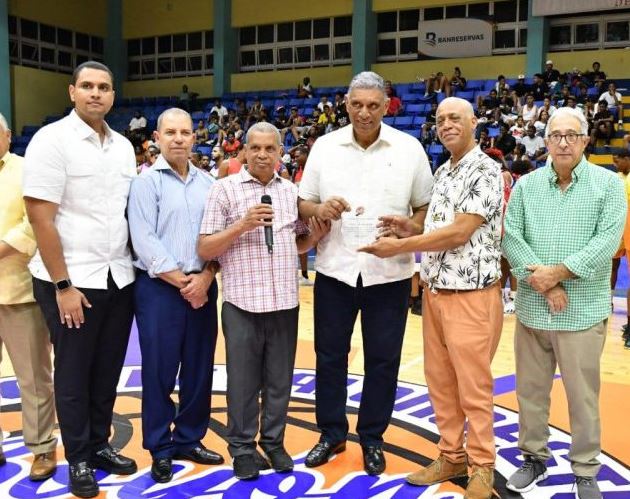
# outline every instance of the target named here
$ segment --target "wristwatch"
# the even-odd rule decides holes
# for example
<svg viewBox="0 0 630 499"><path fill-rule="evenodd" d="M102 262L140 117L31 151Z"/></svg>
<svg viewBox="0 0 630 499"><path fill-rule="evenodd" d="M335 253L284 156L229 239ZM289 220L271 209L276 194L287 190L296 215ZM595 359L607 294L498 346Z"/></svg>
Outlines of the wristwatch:
<svg viewBox="0 0 630 499"><path fill-rule="evenodd" d="M72 286L72 283L70 279L66 279L55 282L54 285L56 291L62 291L67 289Z"/></svg>

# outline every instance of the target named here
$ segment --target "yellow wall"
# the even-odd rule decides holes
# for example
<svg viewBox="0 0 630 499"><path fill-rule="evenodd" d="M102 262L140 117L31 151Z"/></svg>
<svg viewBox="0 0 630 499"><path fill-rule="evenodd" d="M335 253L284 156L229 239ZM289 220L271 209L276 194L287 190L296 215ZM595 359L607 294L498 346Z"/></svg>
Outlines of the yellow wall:
<svg viewBox="0 0 630 499"><path fill-rule="evenodd" d="M630 50L620 49L611 49L607 50L598 50L563 52L549 52L546 59L551 59L554 63L554 67L561 71L567 71L575 67L583 71L592 69L592 63L596 61L600 62L602 71L606 73L607 77L614 78L628 78L628 69L630 66Z"/></svg>
<svg viewBox="0 0 630 499"><path fill-rule="evenodd" d="M290 2L286 0L232 0L232 25L236 27L249 26L305 19L313 19L327 17L343 16L352 14L352 0L330 0L298 1Z"/></svg>
<svg viewBox="0 0 630 499"><path fill-rule="evenodd" d="M105 36L107 31L107 0L27 0L8 0L8 10L10 15L23 18L94 35ZM129 0L124 0L125 4Z"/></svg>
<svg viewBox="0 0 630 499"><path fill-rule="evenodd" d="M213 0L123 0L123 38L127 39L176 33L184 33L212 29L213 25Z"/></svg>
<svg viewBox="0 0 630 499"><path fill-rule="evenodd" d="M15 90L12 96L13 116L13 128L17 134L21 134L22 126L27 125L40 125L46 116L62 114L63 110L71 104L68 93L68 86L70 82L70 75L62 74L14 65L10 66L11 87Z"/></svg>
<svg viewBox="0 0 630 499"><path fill-rule="evenodd" d="M252 73L233 74L231 78L232 92L240 92L260 90L271 90L278 89L297 88L298 82L301 82L304 76L309 76L314 87L342 86L348 84L352 76L352 71L351 66L334 66L336 67L314 68L305 68L297 70L288 70L268 72Z"/></svg>
<svg viewBox="0 0 630 499"><path fill-rule="evenodd" d="M481 57L458 59L440 59L425 61L416 61L373 64L372 69L387 79L397 82L415 82L417 76L425 78L434 72L441 71L448 76L452 75L454 66L459 66L465 79L493 79L502 74L509 78L515 78L519 73L523 73L526 65L526 55L506 55L502 56Z"/></svg>
<svg viewBox="0 0 630 499"><path fill-rule="evenodd" d="M373 0L373 10L377 12L382 11L404 10L407 9L419 8L436 7L452 5L460 5L466 3L480 3L488 0Z"/></svg>
<svg viewBox="0 0 630 499"><path fill-rule="evenodd" d="M191 77L156 80L134 81L128 81L123 83L124 97L142 97L165 96L172 96L179 95L183 84L188 85L189 91L198 93L200 97L212 97L213 76L200 76L196 77Z"/></svg>

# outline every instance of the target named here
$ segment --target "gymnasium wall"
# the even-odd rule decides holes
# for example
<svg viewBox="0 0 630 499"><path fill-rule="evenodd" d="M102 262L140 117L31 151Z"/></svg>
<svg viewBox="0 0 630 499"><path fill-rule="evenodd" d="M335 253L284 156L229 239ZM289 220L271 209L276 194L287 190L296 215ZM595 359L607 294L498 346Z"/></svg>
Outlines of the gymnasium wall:
<svg viewBox="0 0 630 499"><path fill-rule="evenodd" d="M124 97L142 97L165 96L175 96L181 94L182 85L186 84L191 92L199 93L199 97L212 97L213 76L204 76L156 80L134 81L128 81L123 84Z"/></svg>
<svg viewBox="0 0 630 499"><path fill-rule="evenodd" d="M605 72L608 78L628 78L628 69L630 66L630 50L624 49L609 49L605 50L594 50L566 52L551 52L547 53L547 58L552 60L555 68L562 72L567 71L575 67L583 71L591 70L593 61L599 61L601 65L601 70Z"/></svg>
<svg viewBox="0 0 630 499"><path fill-rule="evenodd" d="M107 0L52 0L48 1L36 0L8 0L8 10L10 15L44 23L51 25L85 33L105 37L107 29ZM130 0L124 0L125 4Z"/></svg>
<svg viewBox="0 0 630 499"><path fill-rule="evenodd" d="M290 2L283 0L264 0L264 9L259 7L263 4L253 0L232 0L232 23L233 27L239 27L298 20L351 15L353 10L352 0L326 0Z"/></svg>
<svg viewBox="0 0 630 499"><path fill-rule="evenodd" d="M214 0L157 0L149 2L145 0L123 0L123 38L127 39L178 33L186 33L211 29L214 23L213 13L214 9Z"/></svg>

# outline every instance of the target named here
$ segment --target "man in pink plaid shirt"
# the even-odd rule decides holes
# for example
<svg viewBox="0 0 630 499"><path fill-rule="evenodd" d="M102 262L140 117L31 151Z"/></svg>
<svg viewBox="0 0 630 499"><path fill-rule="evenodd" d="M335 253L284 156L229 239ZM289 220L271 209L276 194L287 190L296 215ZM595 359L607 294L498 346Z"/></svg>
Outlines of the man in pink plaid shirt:
<svg viewBox="0 0 630 499"><path fill-rule="evenodd" d="M257 452L255 439L261 422L259 443L275 471L286 472L293 470L293 462L283 445L286 416L291 389L297 339L298 303L297 255L309 250L328 232L329 225L313 217L307 226L298 218L297 187L274 172L283 152L277 127L263 121L252 126L247 133L246 169L216 182L208 196L198 247L200 256L206 260L216 259L220 262L223 288L222 326L225 337L227 365L228 449L232 457L235 476L240 479L252 479L258 476L259 470L269 466L265 459ZM273 227L273 252L267 250L264 227ZM260 203L263 195L271 196L272 205ZM262 397L262 417L260 417L259 392Z"/></svg>

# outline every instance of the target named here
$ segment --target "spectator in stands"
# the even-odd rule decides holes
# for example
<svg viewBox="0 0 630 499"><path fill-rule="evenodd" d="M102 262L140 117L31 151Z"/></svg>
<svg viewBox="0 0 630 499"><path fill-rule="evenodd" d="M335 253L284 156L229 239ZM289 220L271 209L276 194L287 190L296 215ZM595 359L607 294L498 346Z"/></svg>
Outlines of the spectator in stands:
<svg viewBox="0 0 630 499"><path fill-rule="evenodd" d="M135 135L146 134L147 123L146 119L141 111L136 111L133 118L129 121L128 129L131 135Z"/></svg>
<svg viewBox="0 0 630 499"><path fill-rule="evenodd" d="M241 122L245 120L248 115L248 111L246 107L246 104L244 100L240 98L235 98L234 103L234 114L227 113L230 118L230 122L233 122L237 120ZM233 110L228 110L231 111Z"/></svg>
<svg viewBox="0 0 630 499"><path fill-rule="evenodd" d="M208 143L213 144L220 144L224 139L224 134L222 129L220 128L219 123L218 115L215 113L211 113L207 126L208 136Z"/></svg>
<svg viewBox="0 0 630 499"><path fill-rule="evenodd" d="M510 127L509 133L516 139L517 143L520 143L521 139L526 135L526 129L524 120L522 115L517 117L515 124Z"/></svg>
<svg viewBox="0 0 630 499"><path fill-rule="evenodd" d="M422 125L421 134L421 140L423 144L427 145L434 141L435 137L434 132L435 132L436 118L437 109L438 105L436 102L432 102L430 111L426 114L426 122Z"/></svg>
<svg viewBox="0 0 630 499"><path fill-rule="evenodd" d="M40 129L30 141L25 157L23 193L29 218L39 248L29 265L33 278L34 293L46 320L54 349L54 388L57 414L68 467L70 492L81 497L93 497L99 494L94 467L112 474L132 475L138 470L135 461L122 455L109 444L117 385L123 365L133 319L133 284L135 277L129 245L127 220L125 216L129 186L136 173L133 149L129 141L108 126L104 119L114 103L113 75L108 67L95 61L81 63L73 72L69 92L74 108L69 115Z"/></svg>
<svg viewBox="0 0 630 499"><path fill-rule="evenodd" d="M546 128L548 121L549 117L549 113L544 109L538 114L538 119L534 123L534 127L536 128L536 132L540 137L544 137Z"/></svg>
<svg viewBox="0 0 630 499"><path fill-rule="evenodd" d="M214 104L214 106L210 109L209 118L209 120L213 113L217 115L220 123L228 114L228 110L222 103L221 99L215 99Z"/></svg>
<svg viewBox="0 0 630 499"><path fill-rule="evenodd" d="M537 118L538 112L538 108L535 102L534 94L527 95L525 104L519 109L519 113L523 118L524 122L527 124L533 124Z"/></svg>
<svg viewBox="0 0 630 499"><path fill-rule="evenodd" d="M501 123L499 130L499 135L493 138L491 143L491 147L500 150L504 157L511 153L516 145L516 140L509 132L509 125L505 123Z"/></svg>
<svg viewBox="0 0 630 499"><path fill-rule="evenodd" d="M209 173L210 169L210 156L206 154L202 154L201 160L199 165L199 169L207 173Z"/></svg>
<svg viewBox="0 0 630 499"><path fill-rule="evenodd" d="M281 105L276 108L273 124L280 130L284 129L287 125L288 118L286 115L286 107Z"/></svg>
<svg viewBox="0 0 630 499"><path fill-rule="evenodd" d="M306 130L305 121L303 117L298 114L298 108L294 106L291 108L289 117L287 121L287 126L281 130L281 138L284 144L286 133L290 131L293 136L296 143L302 133Z"/></svg>
<svg viewBox="0 0 630 499"><path fill-rule="evenodd" d="M598 109L592 120L592 127L590 132L589 151L595 147L597 139L603 139L606 145L610 145L610 142L614 134L614 117L608 108L605 99L598 102Z"/></svg>
<svg viewBox="0 0 630 499"><path fill-rule="evenodd" d="M527 135L521 139L521 145L525 146L525 151L530 160L535 161L539 161L546 157L546 148L544 139L536 134L536 127L532 124L527 125Z"/></svg>
<svg viewBox="0 0 630 499"><path fill-rule="evenodd" d="M203 120L199 120L194 136L195 138L195 144L200 145L206 144L209 140L209 133L207 128L206 128Z"/></svg>
<svg viewBox="0 0 630 499"><path fill-rule="evenodd" d="M479 138L477 142L479 148L483 151L490 148L491 146L491 140L488 134L488 131L484 129L485 130L481 130Z"/></svg>
<svg viewBox="0 0 630 499"><path fill-rule="evenodd" d="M549 89L547 84L544 80L542 74L536 73L533 78L534 79L533 83L530 87L529 91L534 98L534 101L543 101L544 97L549 95Z"/></svg>
<svg viewBox="0 0 630 499"><path fill-rule="evenodd" d="M459 67L455 67L454 70L453 75L450 80L451 94L454 95L459 91L462 91L466 89L467 81L462 75Z"/></svg>
<svg viewBox="0 0 630 499"><path fill-rule="evenodd" d="M145 161L138 166L137 171L139 173L152 167L160 153L159 147L155 146L150 146L144 154Z"/></svg>
<svg viewBox="0 0 630 499"><path fill-rule="evenodd" d="M543 101L543 105L538 109L538 115L539 117L541 113L544 109L550 117L552 116L556 109L556 108L553 104L552 106L551 100L549 97L545 97Z"/></svg>
<svg viewBox="0 0 630 499"><path fill-rule="evenodd" d="M589 95L588 94L588 87L584 84L580 84L578 87L577 104L581 104L584 108L588 102L592 102L593 98Z"/></svg>
<svg viewBox="0 0 630 499"><path fill-rule="evenodd" d="M613 82L609 82L608 86L608 90L599 96L599 101L603 100L607 103L608 109L612 111L616 111L617 115L616 116L618 121L619 129L623 129L623 108L622 97L620 93L616 90L616 84Z"/></svg>
<svg viewBox="0 0 630 499"><path fill-rule="evenodd" d="M55 410L52 375L50 334L40 308L34 298L32 277L27 265L36 250L36 241L28 220L22 192L23 174L23 158L9 152L11 131L5 118L0 113L0 348L6 347L20 390L22 414L23 443L34 456L28 477L33 481L44 481L54 475L57 468L57 437L53 434L55 423ZM0 445L0 466L6 463L6 458ZM4 437L0 428L0 444Z"/></svg>
<svg viewBox="0 0 630 499"><path fill-rule="evenodd" d="M334 112L335 114L337 127L340 128L345 126L349 124L349 116L346 107L344 96L343 92L337 92L335 95Z"/></svg>
<svg viewBox="0 0 630 499"><path fill-rule="evenodd" d="M256 437L260 427L260 437L258 443L277 472L290 472L294 466L291 456L286 452L284 439L288 405L290 399L298 331L298 309L299 302L295 263L298 254L308 251L328 232L328 225L310 217L310 231L298 217L298 189L276 174L274 168L280 161L282 147L278 130L270 123L257 123L248 129L246 155L248 169L217 182L211 191L201 227L198 249L203 260L218 260L221 266L223 303L222 320L227 356L227 383L228 419L226 437L236 479L257 478L264 460L256 450ZM273 254L265 247L264 226L273 226L274 243ZM273 205L260 203L261 195L270 195Z"/></svg>
<svg viewBox="0 0 630 499"><path fill-rule="evenodd" d="M515 102L508 90L504 88L500 94L498 107L501 111L501 112L508 120L513 121L515 120L518 113L517 107L515 107Z"/></svg>
<svg viewBox="0 0 630 499"><path fill-rule="evenodd" d="M431 75L426 81L425 97L431 95L438 93L444 93L447 97L451 95L451 91L450 82L448 78L440 71L435 74L431 74Z"/></svg>
<svg viewBox="0 0 630 499"><path fill-rule="evenodd" d="M514 161L518 160L525 161L531 164L531 162L527 154L526 155L526 150L525 145L521 144L523 143L518 142L511 155L511 160ZM531 166L535 167L535 165Z"/></svg>
<svg viewBox="0 0 630 499"><path fill-rule="evenodd" d="M570 89L568 85L563 85L558 92L551 97L553 97L558 108L567 106L567 99L570 95Z"/></svg>
<svg viewBox="0 0 630 499"><path fill-rule="evenodd" d="M502 75L498 75L497 80L495 83L494 89L496 90L497 96L501 96L502 95L504 90L509 92L510 88L509 84L506 81L506 80L505 76L501 74Z"/></svg>
<svg viewBox="0 0 630 499"><path fill-rule="evenodd" d="M191 92L186 84L182 85L182 90L179 96L179 101L180 107L190 112L194 111L196 103L196 99L199 94L195 92Z"/></svg>
<svg viewBox="0 0 630 499"><path fill-rule="evenodd" d="M227 134L226 138L221 146L226 156L235 156L238 150L240 149L241 143L237 138L236 140L235 134L231 129Z"/></svg>
<svg viewBox="0 0 630 499"><path fill-rule="evenodd" d="M317 107L320 111L320 113L324 114L326 106L327 107L332 107L333 103L329 101L329 96L327 94L320 96L320 101L317 105Z"/></svg>
<svg viewBox="0 0 630 499"><path fill-rule="evenodd" d="M202 154L199 152L192 152L190 153L189 154L189 160L195 167L199 167L199 165L201 161Z"/></svg>
<svg viewBox="0 0 630 499"><path fill-rule="evenodd" d="M213 178L218 178L219 170L221 164L224 160L224 153L221 147L215 144L211 152L211 158L209 164L208 171Z"/></svg>
<svg viewBox="0 0 630 499"><path fill-rule="evenodd" d="M386 94L389 98L389 102L387 111L386 116L397 116L403 110L403 106L402 102L399 97L395 96L393 92L393 87L389 86L388 88L386 85Z"/></svg>
<svg viewBox="0 0 630 499"><path fill-rule="evenodd" d="M601 91L606 81L606 75L601 69L600 63L596 61L592 63L592 71L587 72L584 76L587 78L591 85L597 88Z"/></svg>
<svg viewBox="0 0 630 499"><path fill-rule="evenodd" d="M477 105L479 107L484 106L487 111L493 111L494 109L499 107L500 102L497 91L494 89L490 90L488 95L484 97L478 96L478 100Z"/></svg>
<svg viewBox="0 0 630 499"><path fill-rule="evenodd" d="M345 110L345 106L344 93L339 91L335 93L335 96L333 104L335 113L337 115L342 108ZM392 92L395 93L395 90L392 86Z"/></svg>
<svg viewBox="0 0 630 499"><path fill-rule="evenodd" d="M519 404L519 432L518 445L523 457L523 465L507 480L506 487L515 492L530 491L547 476L546 461L551 458L548 423L552 388L558 366L563 380L572 432L567 458L575 478L578 498L602 498L597 482L600 465L598 458L601 452L599 399L601 356L606 338L610 307L610 279L611 259L618 248L626 219L626 193L622 181L613 173L588 162L583 153L588 142L586 121L582 113L573 109L561 108L552 116L547 129L547 143L551 159L548 165L518 181L513 190L505 219L504 251L519 282L516 310L517 319L515 331L516 393Z"/></svg>
<svg viewBox="0 0 630 499"><path fill-rule="evenodd" d="M519 101L520 102L523 97L530 91L530 86L525 83L525 75L521 74L518 77L517 81L514 85L512 89L513 96L515 101Z"/></svg>
<svg viewBox="0 0 630 499"><path fill-rule="evenodd" d="M543 79L548 86L553 90L553 88L560 79L560 72L553 67L553 60L547 60L545 64L545 70L543 73Z"/></svg>
<svg viewBox="0 0 630 499"><path fill-rule="evenodd" d="M239 143L238 147L235 154L233 156L227 155L226 159L221 162L220 166L218 171L217 178L221 179L230 175L238 174L241 170L246 158L244 145Z"/></svg>
<svg viewBox="0 0 630 499"><path fill-rule="evenodd" d="M206 448L202 442L208 430L214 354L217 335L217 285L214 278L218 265L199 258L196 251L197 236L209 190L214 182L210 176L203 174L186 160L195 140L191 115L182 109L172 108L165 111L158 117L156 135L162 154L152 169L132 181L127 211L137 277L135 292L135 315L137 322L142 360L142 422L143 446L152 456L151 478L158 483L168 482L173 478L172 458L208 465L223 464L224 458L219 454ZM178 409L170 398L179 377Z"/></svg>
<svg viewBox="0 0 630 499"><path fill-rule="evenodd" d="M503 212L503 184L499 165L476 147L474 137L476 122L471 104L461 98L444 99L438 107L437 122L438 135L452 157L435 172L435 183L423 228L411 223L407 217L380 217L384 224L404 232L404 238L382 237L364 249L379 256L395 255L410 251L422 251L421 278L428 286L423 298L423 328L425 376L440 438L438 445L440 455L430 464L405 478L409 484L424 486L468 476L468 465L472 468L466 491L466 498L489 498L493 496L494 473L496 450L493 426L494 419L492 361L501 335L503 320L503 307L500 290L501 223Z"/></svg>
<svg viewBox="0 0 630 499"><path fill-rule="evenodd" d="M299 212L304 219L314 216L332 221L334 228L318 248L315 294L315 341L317 361L316 392L316 420L322 433L318 442L306 456L305 462L308 467L322 466L334 455L345 450L348 431L346 412L348 354L357 313L361 312L365 377L358 417L357 431L362 449L364 470L371 475L379 475L387 468L383 449L383 435L390 421L397 385L396 381L407 314L413 256L409 254L377 261L370 256L357 253L356 249L362 243L341 227L364 214L367 218L384 213L403 215L413 212L413 220L422 224L431 190L432 178L425 152L417 140L381 122L388 106L383 79L374 72L360 72L351 81L346 99L351 125L319 138L311 151L299 190ZM391 192L388 196L366 198L364 188ZM339 165L350 174L351 182L343 181L339 175ZM373 162L381 166L372 171L364 166ZM385 166L389 174L382 175Z"/></svg>
<svg viewBox="0 0 630 499"><path fill-rule="evenodd" d="M298 98L312 98L313 96L314 90L311 83L310 77L306 76L303 79L302 83L298 84L297 93Z"/></svg>
<svg viewBox="0 0 630 499"><path fill-rule="evenodd" d="M577 100L575 96L571 94L568 97L567 95L565 107L576 108L577 106Z"/></svg>
<svg viewBox="0 0 630 499"><path fill-rule="evenodd" d="M267 112L259 97L256 97L252 105L249 110L247 118L245 124L246 129L254 123L262 121L266 121L267 117Z"/></svg>
<svg viewBox="0 0 630 499"><path fill-rule="evenodd" d="M323 133L328 133L334 129L336 124L336 121L332 106L325 106L324 111L319 117L317 124L319 126L324 127Z"/></svg>

